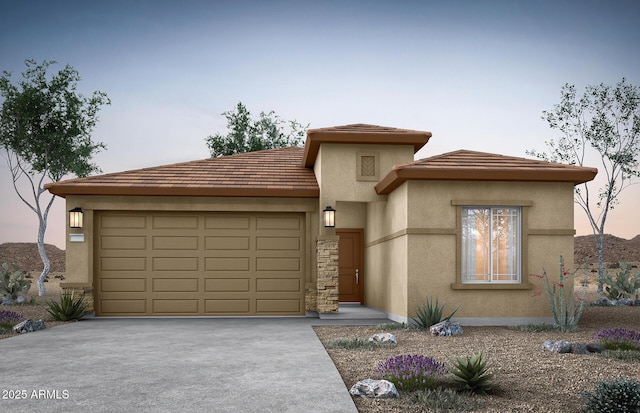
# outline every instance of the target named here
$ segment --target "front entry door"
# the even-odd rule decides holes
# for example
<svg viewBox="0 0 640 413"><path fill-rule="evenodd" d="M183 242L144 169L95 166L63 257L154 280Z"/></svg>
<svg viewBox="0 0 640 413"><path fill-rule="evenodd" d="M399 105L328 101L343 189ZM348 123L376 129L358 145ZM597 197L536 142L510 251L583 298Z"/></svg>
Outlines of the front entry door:
<svg viewBox="0 0 640 413"><path fill-rule="evenodd" d="M337 229L336 233L339 237L339 282L338 286L340 302L358 302L364 305L364 260L363 229Z"/></svg>

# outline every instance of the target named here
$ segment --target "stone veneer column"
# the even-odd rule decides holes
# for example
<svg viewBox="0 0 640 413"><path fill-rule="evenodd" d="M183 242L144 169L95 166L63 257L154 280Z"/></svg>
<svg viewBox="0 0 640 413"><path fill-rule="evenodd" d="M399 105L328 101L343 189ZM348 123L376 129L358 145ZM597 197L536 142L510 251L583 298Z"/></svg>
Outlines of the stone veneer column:
<svg viewBox="0 0 640 413"><path fill-rule="evenodd" d="M338 237L329 239L326 238L317 240L317 311L320 313L331 313L338 312L339 305L338 286Z"/></svg>

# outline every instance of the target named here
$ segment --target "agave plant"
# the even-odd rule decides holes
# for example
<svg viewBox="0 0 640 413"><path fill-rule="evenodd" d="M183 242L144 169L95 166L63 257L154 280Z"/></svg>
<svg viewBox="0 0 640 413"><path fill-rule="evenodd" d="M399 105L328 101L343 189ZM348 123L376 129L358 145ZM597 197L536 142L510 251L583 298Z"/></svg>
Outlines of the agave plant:
<svg viewBox="0 0 640 413"><path fill-rule="evenodd" d="M495 372L489 372L487 366L487 360L483 358L482 352L474 353L469 357L464 357L456 356L456 361L449 360L450 364L447 367L448 371L453 375L452 380L467 389L478 394L487 394L487 392L494 388L494 382Z"/></svg>
<svg viewBox="0 0 640 413"><path fill-rule="evenodd" d="M438 298L436 295L435 302L427 296L425 306L418 305L416 308L416 317L412 317L412 321L422 329L427 329L433 325L442 321L449 320L457 312L460 307L460 305L448 316L443 318L443 313L445 305L444 303L440 307Z"/></svg>
<svg viewBox="0 0 640 413"><path fill-rule="evenodd" d="M75 297L75 290L64 290L61 294L60 301L59 303L55 301L51 301L47 303L48 307L46 310L55 320L61 321L78 320L87 313L88 303L85 302L85 297L83 296Z"/></svg>

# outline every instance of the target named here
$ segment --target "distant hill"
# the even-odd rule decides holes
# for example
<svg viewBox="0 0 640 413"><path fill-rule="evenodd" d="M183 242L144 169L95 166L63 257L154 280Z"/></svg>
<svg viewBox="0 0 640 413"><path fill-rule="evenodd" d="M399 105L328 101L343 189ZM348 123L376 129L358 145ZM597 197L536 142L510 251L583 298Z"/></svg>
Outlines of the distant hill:
<svg viewBox="0 0 640 413"><path fill-rule="evenodd" d="M43 265L37 247L37 243L4 243L0 245L0 263L14 263L18 265L20 270L37 273L42 271ZM49 244L45 244L45 250L51 262L51 272L65 272L65 262L66 260L65 251L60 249L53 245Z"/></svg>
<svg viewBox="0 0 640 413"><path fill-rule="evenodd" d="M629 240L611 235L605 233L604 246L604 262L613 263L617 263L621 261L630 262L640 262L640 234ZM576 263L582 263L587 262L591 264L597 263L597 253L595 245L595 241L592 235L580 236L575 237L574 246L574 257Z"/></svg>

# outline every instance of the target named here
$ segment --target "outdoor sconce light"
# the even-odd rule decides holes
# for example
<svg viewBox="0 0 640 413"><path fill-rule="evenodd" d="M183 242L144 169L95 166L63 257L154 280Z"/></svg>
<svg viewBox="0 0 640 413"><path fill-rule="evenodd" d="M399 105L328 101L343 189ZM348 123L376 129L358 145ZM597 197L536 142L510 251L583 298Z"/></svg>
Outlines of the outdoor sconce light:
<svg viewBox="0 0 640 413"><path fill-rule="evenodd" d="M324 227L335 227L335 212L337 211L330 206L327 206L323 211L323 215Z"/></svg>
<svg viewBox="0 0 640 413"><path fill-rule="evenodd" d="M77 207L72 209L69 212L69 224L70 228L82 228L83 226L83 213L81 208Z"/></svg>

